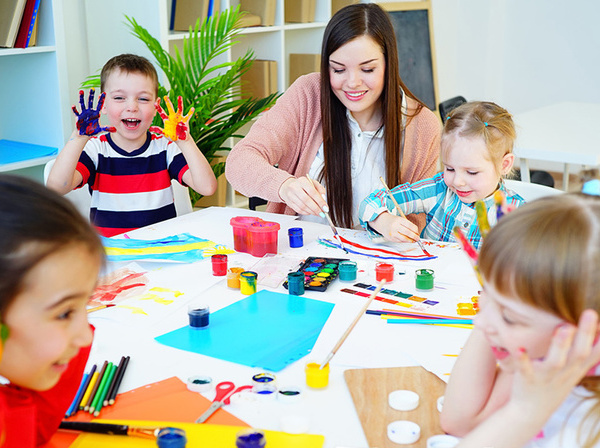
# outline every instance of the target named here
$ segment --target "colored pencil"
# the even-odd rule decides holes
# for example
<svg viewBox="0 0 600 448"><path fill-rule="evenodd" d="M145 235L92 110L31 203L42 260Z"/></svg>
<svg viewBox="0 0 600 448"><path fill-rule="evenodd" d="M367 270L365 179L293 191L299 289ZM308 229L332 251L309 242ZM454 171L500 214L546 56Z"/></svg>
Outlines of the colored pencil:
<svg viewBox="0 0 600 448"><path fill-rule="evenodd" d="M94 416L98 416L105 400L107 395L108 389L116 372L117 366L116 364L111 364L110 369L108 371L107 380L105 384L99 394L100 397L94 411Z"/></svg>
<svg viewBox="0 0 600 448"><path fill-rule="evenodd" d="M103 389L108 379L108 374L110 371L112 366L112 362L108 362L107 366L104 370L101 378L99 378L99 386L95 394L91 406L90 404L89 413L93 414L95 409L96 409Z"/></svg>
<svg viewBox="0 0 600 448"><path fill-rule="evenodd" d="M379 293L386 282L385 280L381 280L374 291L372 292L367 301L356 316L353 322L349 326L340 338L331 351L327 356L323 363L322 362L319 369L323 369L332 358L343 343L362 316L365 313L375 296Z"/></svg>
<svg viewBox="0 0 600 448"><path fill-rule="evenodd" d="M388 196L394 204L394 205L396 209L402 218L407 219L406 216L393 195L391 191L387 185L384 179L380 175L380 181L381 181ZM427 251L426 251L420 240L416 240L416 242L424 253L425 254L430 257L433 256Z"/></svg>
<svg viewBox="0 0 600 448"><path fill-rule="evenodd" d="M454 324L472 324L472 320L467 321L459 319L416 319L410 318L408 319L390 318L386 322L393 324Z"/></svg>
<svg viewBox="0 0 600 448"><path fill-rule="evenodd" d="M113 405L115 403L116 397L118 393L118 390L122 381L130 360L131 359L128 355L125 359L124 364L122 369L119 373L119 377L117 379L113 390L110 397L109 398L109 405Z"/></svg>
<svg viewBox="0 0 600 448"><path fill-rule="evenodd" d="M88 373L87 381L86 381L83 392L79 398L79 399L71 415L75 414L78 410L82 409L83 404L87 393L89 389L90 393L91 393L90 385L92 382L93 377L96 372L96 368L97 368L96 364L94 364Z"/></svg>
<svg viewBox="0 0 600 448"><path fill-rule="evenodd" d="M106 397L103 404L104 406L108 406L109 404L109 399L111 395L115 385L118 376L123 367L125 356L122 356L111 382L108 388Z"/></svg>
<svg viewBox="0 0 600 448"><path fill-rule="evenodd" d="M410 317L427 318L450 319L472 320L471 318L465 318L458 316L454 316L440 315L428 313L421 313L409 311L405 311L385 310L385 308L381 314L389 314L405 316Z"/></svg>
<svg viewBox="0 0 600 448"><path fill-rule="evenodd" d="M78 408L78 403L85 392L86 386L90 377L88 372L83 375L82 380L73 401L69 407L65 415L67 418L74 414Z"/></svg>
<svg viewBox="0 0 600 448"><path fill-rule="evenodd" d="M155 427L135 426L115 424L90 422L70 421L62 421L59 426L60 429L72 430L77 431L101 434L114 435L123 435L134 436L149 439L155 439L162 427Z"/></svg>
<svg viewBox="0 0 600 448"><path fill-rule="evenodd" d="M95 396L100 385L101 380L107 367L108 363L109 362L105 361L100 371L101 372L96 372L98 375L95 374L96 378L94 385L90 394L87 401L84 406L84 411L89 411L89 409L93 402Z"/></svg>
<svg viewBox="0 0 600 448"><path fill-rule="evenodd" d="M104 305L101 305L93 308L87 309L87 313L89 313L107 308L113 307L117 305L114 304L108 304Z"/></svg>

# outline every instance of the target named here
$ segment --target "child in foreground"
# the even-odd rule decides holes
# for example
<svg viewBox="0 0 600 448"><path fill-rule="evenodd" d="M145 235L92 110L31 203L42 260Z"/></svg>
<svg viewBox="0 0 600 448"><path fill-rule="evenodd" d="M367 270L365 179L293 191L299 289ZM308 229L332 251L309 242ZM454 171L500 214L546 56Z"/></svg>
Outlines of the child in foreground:
<svg viewBox="0 0 600 448"><path fill-rule="evenodd" d="M74 112L78 116L77 129L59 154L48 178L47 185L63 195L88 183L92 196L90 219L102 235L111 236L168 219L176 216L171 178L203 195L212 195L216 189L216 179L210 165L190 135L187 122L193 113L193 109L184 117L180 98L177 113L167 101L169 115L165 114L158 98L158 77L154 67L145 57L129 54L123 54L110 59L104 66L101 73L101 88L103 92L99 100L97 110L93 109L93 91L91 91L87 110L84 103L83 92L80 92L81 113L74 108ZM165 129L150 128L157 109L165 122ZM98 123L100 112L106 114L111 127L101 127ZM148 131L159 131L159 136Z"/></svg>
<svg viewBox="0 0 600 448"><path fill-rule="evenodd" d="M484 281L484 289L480 301L480 311L475 320L475 326L454 367L446 390L441 422L442 428L451 434L465 437L458 446L462 448L487 446L496 448L539 447L549 448L586 447L600 447L600 350L598 316L600 306L600 195L567 194L536 200L503 217L484 240L479 257L479 269Z"/></svg>
<svg viewBox="0 0 600 448"><path fill-rule="evenodd" d="M0 445L4 448L27 448L46 443L55 432L77 392L89 354L93 333L87 319L86 304L95 287L98 273L104 259L104 250L96 232L68 200L37 183L17 176L0 175L0 335L0 376L4 378L0 387Z"/></svg>
<svg viewBox="0 0 600 448"><path fill-rule="evenodd" d="M426 213L426 224L421 234L424 238L441 241L455 241L453 230L457 225L473 245L479 248L482 238L477 222L475 203L480 200L484 201L490 225L494 225L497 221L493 194L498 189L504 193L507 207L519 206L524 202L523 198L505 188L502 178L511 172L514 160L513 147L516 134L512 117L506 110L491 102L470 102L459 106L450 113L442 133L441 150L442 172L433 177L410 184L402 184L392 189L392 194L406 215ZM372 239L383 239L395 242L411 242L419 239L418 228L407 219L396 214L393 202L383 189L372 193L362 201L359 210L360 222Z"/></svg>

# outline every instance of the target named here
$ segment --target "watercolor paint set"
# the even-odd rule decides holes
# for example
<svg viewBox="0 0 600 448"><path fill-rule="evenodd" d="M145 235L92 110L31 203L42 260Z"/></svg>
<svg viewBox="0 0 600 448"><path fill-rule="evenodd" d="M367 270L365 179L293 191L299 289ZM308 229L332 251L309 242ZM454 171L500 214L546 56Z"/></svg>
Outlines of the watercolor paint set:
<svg viewBox="0 0 600 448"><path fill-rule="evenodd" d="M342 261L346 261L348 259L318 257L308 257L297 271L304 273L304 284L305 290L321 291L325 291L331 282L337 278L339 274L339 263ZM288 287L288 283L287 280L282 285L287 289Z"/></svg>

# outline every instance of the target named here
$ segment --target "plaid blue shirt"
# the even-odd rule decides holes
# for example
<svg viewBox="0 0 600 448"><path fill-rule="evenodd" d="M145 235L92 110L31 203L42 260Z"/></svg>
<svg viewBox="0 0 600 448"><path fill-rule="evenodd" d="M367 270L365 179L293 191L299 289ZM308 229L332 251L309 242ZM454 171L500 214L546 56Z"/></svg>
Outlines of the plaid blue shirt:
<svg viewBox="0 0 600 448"><path fill-rule="evenodd" d="M462 202L457 195L445 185L442 172L431 178L422 180L411 184L407 183L399 185L391 190L394 197L406 215L421 213L426 213L426 224L420 236L426 239L455 242L455 238L452 231L455 226L461 227L463 232L476 249L481 245L482 239L477 223L475 203L467 204ZM376 240L384 240L382 236L368 225L368 221L372 221L385 211L394 213L395 208L393 203L384 190L377 190L364 199L360 205L358 214L360 223L368 232L371 239ZM525 202L522 197L506 188L502 181L499 188L505 195L508 204L513 204L518 207ZM493 194L484 199L487 211L490 226L496 225L497 220Z"/></svg>

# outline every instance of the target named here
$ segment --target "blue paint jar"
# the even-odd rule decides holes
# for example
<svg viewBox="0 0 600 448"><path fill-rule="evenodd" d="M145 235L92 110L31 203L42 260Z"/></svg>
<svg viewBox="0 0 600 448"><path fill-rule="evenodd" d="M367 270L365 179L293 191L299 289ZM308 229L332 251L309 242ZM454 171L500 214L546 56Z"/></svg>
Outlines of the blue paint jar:
<svg viewBox="0 0 600 448"><path fill-rule="evenodd" d="M289 240L289 246L292 248L302 247L303 245L303 229L301 228L291 228L288 230Z"/></svg>
<svg viewBox="0 0 600 448"><path fill-rule="evenodd" d="M208 305L200 304L190 304L188 307L189 325L194 328L203 328L208 327L209 323L209 316L210 314Z"/></svg>
<svg viewBox="0 0 600 448"><path fill-rule="evenodd" d="M338 267L339 271L339 277L340 281L344 281L351 282L356 281L357 275L357 263L349 260L345 260L340 262Z"/></svg>
<svg viewBox="0 0 600 448"><path fill-rule="evenodd" d="M265 447L266 443L266 438L264 432L259 430L251 429L246 429L238 432L236 439L236 448L261 448Z"/></svg>
<svg viewBox="0 0 600 448"><path fill-rule="evenodd" d="M160 430L157 435L157 444L159 448L185 448L187 441L186 434L184 430L177 428L167 427Z"/></svg>
<svg viewBox="0 0 600 448"><path fill-rule="evenodd" d="M292 272L288 274L288 288L289 294L298 296L304 294L305 290L304 283L305 277L303 272Z"/></svg>

